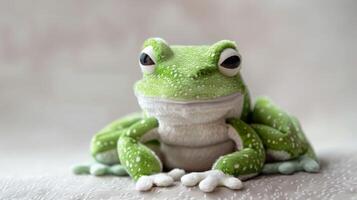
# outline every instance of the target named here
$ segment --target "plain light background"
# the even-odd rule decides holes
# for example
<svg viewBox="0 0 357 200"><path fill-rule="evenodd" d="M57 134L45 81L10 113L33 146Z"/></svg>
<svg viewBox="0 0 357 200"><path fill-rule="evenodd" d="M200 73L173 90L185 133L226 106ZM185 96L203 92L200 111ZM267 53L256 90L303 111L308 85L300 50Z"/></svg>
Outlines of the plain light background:
<svg viewBox="0 0 357 200"><path fill-rule="evenodd" d="M68 1L11 1L0 1L0 152L1 174L9 176L44 174L67 170L68 165L89 160L89 143L93 134L111 121L125 114L139 110L132 88L133 83L142 77L137 59L142 43L149 37L162 37L170 44L185 44L189 45L212 44L222 39L235 40L243 57L243 76L254 98L260 95L267 95L287 111L299 117L308 136L318 151L336 148L347 152L348 147L356 146L357 113L357 86L356 82L357 70L357 2L352 0L334 1L213 1Z"/></svg>

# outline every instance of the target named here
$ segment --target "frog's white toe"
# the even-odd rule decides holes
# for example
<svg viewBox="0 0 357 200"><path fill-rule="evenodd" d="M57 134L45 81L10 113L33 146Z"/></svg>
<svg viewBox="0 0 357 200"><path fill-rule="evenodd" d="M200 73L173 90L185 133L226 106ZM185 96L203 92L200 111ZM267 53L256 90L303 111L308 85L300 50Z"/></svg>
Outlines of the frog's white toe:
<svg viewBox="0 0 357 200"><path fill-rule="evenodd" d="M200 190L204 191L205 192L211 192L217 187L219 182L219 178L214 176L209 176L205 178L199 183L199 186Z"/></svg>
<svg viewBox="0 0 357 200"><path fill-rule="evenodd" d="M174 181L174 179L167 174L158 174L153 177L154 178L153 181L156 186L162 187L166 187L172 185Z"/></svg>
<svg viewBox="0 0 357 200"><path fill-rule="evenodd" d="M105 164L96 163L92 165L91 164L90 170L90 174L94 175L95 176L100 176L105 175L107 170L108 166L104 165Z"/></svg>
<svg viewBox="0 0 357 200"><path fill-rule="evenodd" d="M300 164L305 171L308 172L312 173L316 173L320 170L320 166L318 162L307 156L302 156L300 159Z"/></svg>
<svg viewBox="0 0 357 200"><path fill-rule="evenodd" d="M199 187L201 191L208 192L212 192L215 188L219 186L223 186L234 190L241 189L243 186L242 182L237 178L229 175L224 174L222 171L218 170L208 170L210 171L202 172L194 172L183 176L181 179L182 184L189 187L197 185L199 182Z"/></svg>
<svg viewBox="0 0 357 200"><path fill-rule="evenodd" d="M197 185L203 178L201 173L192 172L194 173L190 173L185 175L181 177L181 180L182 184L189 187Z"/></svg>
<svg viewBox="0 0 357 200"><path fill-rule="evenodd" d="M136 190L141 191L146 191L152 188L153 187L153 183L152 179L148 176L144 176L140 177L136 183L135 188Z"/></svg>
<svg viewBox="0 0 357 200"><path fill-rule="evenodd" d="M241 189L243 186L243 185L242 181L237 178L233 177L227 177L226 179L222 180L222 184L228 188L235 190Z"/></svg>
<svg viewBox="0 0 357 200"><path fill-rule="evenodd" d="M279 172L283 174L290 175L288 174L293 174L296 170L296 166L294 162L284 162L286 163L282 163L278 168Z"/></svg>
<svg viewBox="0 0 357 200"><path fill-rule="evenodd" d="M119 164L111 165L107 165L99 163L90 163L88 164L84 164L76 165L72 167L72 171L76 174L90 174L96 176L111 175L120 176L124 176L128 175L127 171L126 171L125 167Z"/></svg>
<svg viewBox="0 0 357 200"><path fill-rule="evenodd" d="M180 180L181 177L185 174L185 170L181 169L177 169L177 168L172 170L167 174L174 179L176 181Z"/></svg>
<svg viewBox="0 0 357 200"><path fill-rule="evenodd" d="M150 190L153 186L163 187L167 187L172 185L173 184L175 180L179 180L181 177L181 176L185 174L185 171L181 169L173 169L173 170L167 173L160 173L147 176L143 176L138 179L135 186L136 190L141 191L146 191Z"/></svg>
<svg viewBox="0 0 357 200"><path fill-rule="evenodd" d="M138 179L135 186L136 190L141 191L147 191L151 189L154 185L160 187L166 187L171 185L174 183L174 179L168 175L163 173L159 173L161 174L156 174L148 176L143 176Z"/></svg>

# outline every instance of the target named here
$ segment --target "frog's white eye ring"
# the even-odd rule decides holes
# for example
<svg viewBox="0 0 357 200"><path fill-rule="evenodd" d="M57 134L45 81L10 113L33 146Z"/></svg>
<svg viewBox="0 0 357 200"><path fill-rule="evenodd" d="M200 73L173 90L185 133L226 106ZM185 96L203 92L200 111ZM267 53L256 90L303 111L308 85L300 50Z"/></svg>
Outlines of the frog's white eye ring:
<svg viewBox="0 0 357 200"><path fill-rule="evenodd" d="M241 61L241 57L239 53L235 49L231 48L226 48L220 55L220 57L218 63L219 71L223 74L230 77L237 75L241 67L240 68Z"/></svg>
<svg viewBox="0 0 357 200"><path fill-rule="evenodd" d="M151 46L146 46L148 47L144 48L140 54L139 61L140 66L143 73L153 73L155 69L156 59L154 53L153 47Z"/></svg>

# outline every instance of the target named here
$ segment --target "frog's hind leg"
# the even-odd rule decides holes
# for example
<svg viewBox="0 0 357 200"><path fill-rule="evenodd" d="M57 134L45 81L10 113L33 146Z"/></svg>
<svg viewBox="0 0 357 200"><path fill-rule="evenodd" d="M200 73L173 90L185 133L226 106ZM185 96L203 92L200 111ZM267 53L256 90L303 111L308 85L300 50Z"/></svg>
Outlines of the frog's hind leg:
<svg viewBox="0 0 357 200"><path fill-rule="evenodd" d="M253 124L251 125L259 135L266 149L267 159L269 163L265 164L262 172L270 174L274 173L291 174L297 171L318 172L320 167L316 156L310 144L304 134L297 119L289 115L275 105L267 98L259 98L256 103L253 112Z"/></svg>
<svg viewBox="0 0 357 200"><path fill-rule="evenodd" d="M120 136L126 132L127 132L129 128L140 121L144 116L140 113L135 113L116 120L108 125L100 131L93 136L91 143L91 153L95 161L91 163L77 165L73 167L73 172L76 174L91 174L97 176L106 175L110 174L120 176L127 175L125 168L120 164L119 160L119 156L117 152L117 142Z"/></svg>

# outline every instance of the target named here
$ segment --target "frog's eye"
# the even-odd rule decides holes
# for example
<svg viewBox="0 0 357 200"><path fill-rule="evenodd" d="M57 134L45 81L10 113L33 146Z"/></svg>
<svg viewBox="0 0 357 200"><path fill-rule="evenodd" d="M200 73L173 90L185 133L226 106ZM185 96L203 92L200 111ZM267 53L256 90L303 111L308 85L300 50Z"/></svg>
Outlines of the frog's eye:
<svg viewBox="0 0 357 200"><path fill-rule="evenodd" d="M241 58L239 54L236 49L230 48L226 48L220 55L219 61L218 63L219 71L223 74L231 77L236 75L239 71L241 67L240 66L241 62Z"/></svg>
<svg viewBox="0 0 357 200"><path fill-rule="evenodd" d="M141 53L140 55L139 62L142 72L147 73L153 73L155 69L156 60L154 54L154 52L152 46L147 46L149 47L144 48Z"/></svg>

